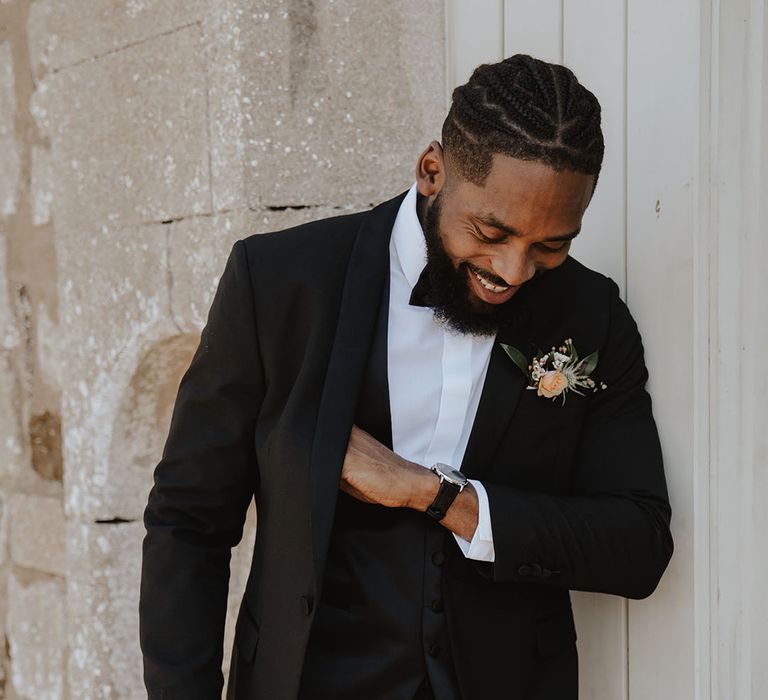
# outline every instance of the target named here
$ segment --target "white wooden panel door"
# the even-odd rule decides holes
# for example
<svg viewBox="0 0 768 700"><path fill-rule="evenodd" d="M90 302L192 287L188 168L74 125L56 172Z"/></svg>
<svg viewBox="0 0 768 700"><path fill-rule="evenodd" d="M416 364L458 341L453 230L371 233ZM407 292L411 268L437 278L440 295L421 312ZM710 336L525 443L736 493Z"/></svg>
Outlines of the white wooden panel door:
<svg viewBox="0 0 768 700"><path fill-rule="evenodd" d="M626 7L624 2L597 0L570 0L564 5L563 30L563 63L572 70L583 84L595 94L601 104L605 151L604 159L596 191L584 218L583 233L572 243L572 255L588 266L610 276L617 282L622 292L626 293L626 89Z"/></svg>
<svg viewBox="0 0 768 700"><path fill-rule="evenodd" d="M558 63L562 62L563 40L563 0L504 0L504 57L520 53L528 54L546 61Z"/></svg>
<svg viewBox="0 0 768 700"><path fill-rule="evenodd" d="M668 161L671 152L690 166L698 113L698 63L689 55L697 48L698 26L693 3L684 0L674 12L658 3L629 10L627 0L504 0L503 5L503 57L522 52L567 65L601 101L606 152L599 185L586 215L581 233L572 246L573 257L616 280L639 325L645 343L649 348L649 371L655 380L648 390L665 386L679 393L666 406L658 405L659 423L669 427L662 436L666 456L676 463L670 491L679 504L676 513L686 513L691 504L677 494L691 491L690 420L681 435L674 435L680 415L691 416L690 383L682 387L665 367L664 352L671 341L683 353L691 348L691 249L692 195L681 186L697 175L690 171L679 182L684 166L659 174L654 164ZM580 661L580 699L585 700L679 700L692 697L693 640L691 574L691 529L681 522L682 538L676 542L679 561L660 592L648 601L631 603L615 596L573 592ZM659 91L658 84L665 71L653 57L658 36L664 36L664 55L677 66L674 78L688 87L680 93L686 101L668 131L661 125L662 109L659 100L678 99ZM657 217L655 195L648 208L649 191L668 183L670 216ZM449 14L448 57L454 63L465 61L458 33L449 29L459 3L454 2L453 15ZM673 16L673 30L657 31L650 23ZM483 28L477 19L471 30L481 36L496 36L490 26ZM634 142L628 132L628 103L636 110L632 122ZM661 249L663 237L674 242L672 253ZM470 74L472 66L466 66L462 78L449 85L449 91ZM490 12L491 3L463 3ZM664 286L655 275L661 269L666 277ZM680 25L692 21L687 31ZM629 250L630 230L634 247Z"/></svg>
<svg viewBox="0 0 768 700"><path fill-rule="evenodd" d="M765 221L768 214L768 16L765 0L518 0L472 3L453 0L453 14L449 13L448 56L463 72L454 71L449 89L469 75L478 52L464 52L461 36L495 37L483 61L522 52L569 65L601 101L607 152L597 192L571 251L576 258L616 280L641 331L650 378L648 385L661 438L672 508L675 555L656 593L644 602L574 592L580 659L580 697L584 700L757 700L768 697L768 586L768 558L762 534L768 529L768 371L764 357L768 343L768 239ZM451 34L451 21L482 6L474 24ZM504 27L499 45L498 22Z"/></svg>
<svg viewBox="0 0 768 700"><path fill-rule="evenodd" d="M481 2L468 2L464 0L446 0L445 9L446 24L447 98L447 106L449 106L453 88L466 82L477 65L488 62L496 62L502 58L504 29L503 20L503 0L485 0Z"/></svg>

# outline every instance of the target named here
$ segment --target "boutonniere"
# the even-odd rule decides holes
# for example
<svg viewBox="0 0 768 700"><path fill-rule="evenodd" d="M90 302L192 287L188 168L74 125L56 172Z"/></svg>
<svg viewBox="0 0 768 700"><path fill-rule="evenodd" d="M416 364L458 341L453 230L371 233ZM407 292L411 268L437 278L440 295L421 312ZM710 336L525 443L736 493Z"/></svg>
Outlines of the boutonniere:
<svg viewBox="0 0 768 700"><path fill-rule="evenodd" d="M566 391L571 390L581 395L585 394L578 387L587 388L597 392L598 386L590 376L597 364L598 356L597 350L581 360L569 337L558 349L554 345L549 352L544 353L540 350L529 363L524 354L513 346L501 343L502 348L522 371L529 381L527 389L536 389L538 396L555 399L558 395L562 395L564 405ZM601 381L598 388L604 389L608 386Z"/></svg>

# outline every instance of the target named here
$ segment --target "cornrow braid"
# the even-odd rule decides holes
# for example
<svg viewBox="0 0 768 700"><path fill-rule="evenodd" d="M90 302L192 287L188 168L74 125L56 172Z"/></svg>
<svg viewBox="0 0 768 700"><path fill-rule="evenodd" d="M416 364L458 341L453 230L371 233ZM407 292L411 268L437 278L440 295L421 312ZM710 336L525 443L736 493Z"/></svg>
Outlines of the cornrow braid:
<svg viewBox="0 0 768 700"><path fill-rule="evenodd" d="M465 84L455 88L452 94L452 103L442 127L442 147L463 178L483 187L492 165L492 154L496 152L522 159L541 161L556 170L566 169L595 175L595 185L602 165L604 146L601 124L601 107L595 95L579 83L573 72L563 65L548 63L525 54L517 54L496 63L479 65Z"/></svg>

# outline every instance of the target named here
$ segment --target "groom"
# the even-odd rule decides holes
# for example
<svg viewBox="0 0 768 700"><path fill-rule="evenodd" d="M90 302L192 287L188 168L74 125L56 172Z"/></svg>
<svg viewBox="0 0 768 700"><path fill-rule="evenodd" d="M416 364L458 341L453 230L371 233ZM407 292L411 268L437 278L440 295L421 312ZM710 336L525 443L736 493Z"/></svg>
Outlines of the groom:
<svg viewBox="0 0 768 700"><path fill-rule="evenodd" d="M414 186L370 211L326 219L237 241L230 252L196 353L180 384L167 440L146 508L140 603L140 634L148 696L160 700L221 698L223 639L231 547L240 541L247 506L256 497L258 528L251 569L237 619L227 698L239 700L483 700L506 697L524 700L563 700L577 698L577 649L569 590L595 591L641 599L653 593L672 553L670 513L658 435L652 412L640 334L613 281L567 255L597 182L603 154L599 103L567 68L518 54L498 63L478 66L467 83L457 88L441 134L418 158Z"/></svg>

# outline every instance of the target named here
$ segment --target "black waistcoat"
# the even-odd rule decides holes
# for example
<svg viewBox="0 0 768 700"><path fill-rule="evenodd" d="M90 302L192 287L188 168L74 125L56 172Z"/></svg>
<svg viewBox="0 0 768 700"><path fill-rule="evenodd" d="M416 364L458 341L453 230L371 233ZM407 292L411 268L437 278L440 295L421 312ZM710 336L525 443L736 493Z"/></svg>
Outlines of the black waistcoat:
<svg viewBox="0 0 768 700"><path fill-rule="evenodd" d="M339 491L321 597L317 607L303 669L299 700L412 700L424 678L428 678L435 696L441 700L459 700L443 606L442 569L451 532L425 514L408 508L390 508L361 502ZM389 281L388 273L380 305L376 330L354 422L391 449L392 445L387 369L387 344Z"/></svg>

